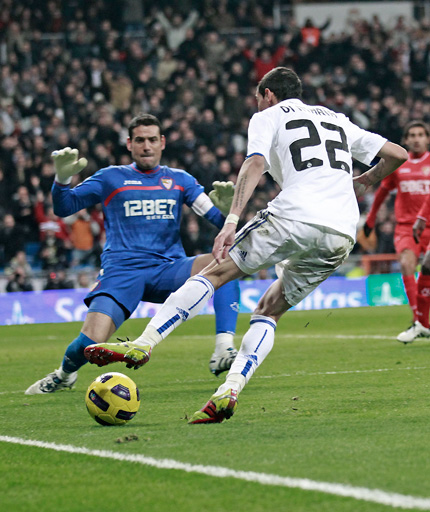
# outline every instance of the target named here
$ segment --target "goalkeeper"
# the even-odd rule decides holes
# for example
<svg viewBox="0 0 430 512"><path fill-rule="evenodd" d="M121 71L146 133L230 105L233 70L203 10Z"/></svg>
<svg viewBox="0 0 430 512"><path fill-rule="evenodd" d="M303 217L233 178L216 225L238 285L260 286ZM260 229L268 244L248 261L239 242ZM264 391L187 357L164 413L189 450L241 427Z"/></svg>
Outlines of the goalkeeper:
<svg viewBox="0 0 430 512"><path fill-rule="evenodd" d="M187 258L180 239L180 223L183 203L189 206L197 215L202 216L219 228L223 226L225 218L221 211L229 211L233 193L233 184L216 182L209 198L199 183L185 171L159 165L166 138L162 134L159 120L150 114L141 114L133 119L128 128L127 148L131 153L133 164L112 166L100 170L75 188L70 188L72 176L80 172L87 164L87 159L78 157L78 149L65 148L51 154L57 171L52 193L55 214L64 217L101 202L103 208L106 231L106 243L104 247L100 272L95 284L84 300L89 309L80 334L67 347L61 367L27 388L26 394L38 394L51 393L63 388L71 388L77 379L77 370L87 362L84 353L85 346L106 342L142 301L161 303L190 277L198 273L214 259L210 253ZM229 369L237 353L233 341L238 311L239 285L237 281L224 285L213 297L216 316L216 337L215 350L209 363L210 371L216 375Z"/></svg>

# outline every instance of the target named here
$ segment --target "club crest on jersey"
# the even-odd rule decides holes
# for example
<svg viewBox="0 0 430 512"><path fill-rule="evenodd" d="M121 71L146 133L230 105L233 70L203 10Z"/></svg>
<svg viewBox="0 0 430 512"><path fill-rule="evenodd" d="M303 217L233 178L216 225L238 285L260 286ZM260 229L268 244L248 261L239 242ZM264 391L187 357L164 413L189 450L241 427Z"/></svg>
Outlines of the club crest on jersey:
<svg viewBox="0 0 430 512"><path fill-rule="evenodd" d="M422 174L426 175L424 176L429 176L430 174L430 166L425 166L421 168Z"/></svg>
<svg viewBox="0 0 430 512"><path fill-rule="evenodd" d="M173 184L173 179L171 178L161 178L161 183L165 189L169 190L172 188Z"/></svg>

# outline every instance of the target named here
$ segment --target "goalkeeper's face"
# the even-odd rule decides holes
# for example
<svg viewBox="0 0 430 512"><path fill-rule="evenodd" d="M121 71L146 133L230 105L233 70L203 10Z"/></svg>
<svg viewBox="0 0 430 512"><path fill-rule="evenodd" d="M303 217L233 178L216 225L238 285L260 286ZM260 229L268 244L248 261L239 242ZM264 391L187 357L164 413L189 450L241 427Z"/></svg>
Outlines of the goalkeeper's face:
<svg viewBox="0 0 430 512"><path fill-rule="evenodd" d="M158 126L154 125L144 126L145 125L140 125L133 129L133 137L127 139L127 148L131 153L133 159L141 170L149 170L154 168L160 163L162 152L165 147L165 137L161 135Z"/></svg>

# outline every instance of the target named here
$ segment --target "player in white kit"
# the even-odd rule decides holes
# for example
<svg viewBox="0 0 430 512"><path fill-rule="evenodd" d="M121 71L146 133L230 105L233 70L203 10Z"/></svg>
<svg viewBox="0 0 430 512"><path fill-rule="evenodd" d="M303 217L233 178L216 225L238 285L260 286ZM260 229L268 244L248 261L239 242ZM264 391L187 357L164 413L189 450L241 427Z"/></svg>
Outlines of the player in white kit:
<svg viewBox="0 0 430 512"><path fill-rule="evenodd" d="M222 229L215 240L212 254L215 260L199 274L191 278L169 298L138 339L124 344L102 344L86 347L86 358L99 362L105 354L105 365L119 360L137 368L148 361L152 349L182 322L196 315L215 291L226 282L275 265L278 277L260 300L251 318L249 329L243 338L240 351L223 383L203 408L192 416L190 423L217 423L232 416L237 406L237 396L272 349L277 322L284 312L297 304L338 268L347 257L354 244L359 213L356 196L392 172L406 160L408 155L404 149L378 135L364 130L351 123L347 117L321 106L308 106L301 101L301 82L295 72L280 66L266 74L258 85L256 95L259 111L251 119L248 132L248 155L240 171L230 212ZM236 228L239 218L264 172L269 172L281 188L281 193L236 234ZM375 156L381 157L379 162L362 175L353 179L353 158L370 165Z"/></svg>

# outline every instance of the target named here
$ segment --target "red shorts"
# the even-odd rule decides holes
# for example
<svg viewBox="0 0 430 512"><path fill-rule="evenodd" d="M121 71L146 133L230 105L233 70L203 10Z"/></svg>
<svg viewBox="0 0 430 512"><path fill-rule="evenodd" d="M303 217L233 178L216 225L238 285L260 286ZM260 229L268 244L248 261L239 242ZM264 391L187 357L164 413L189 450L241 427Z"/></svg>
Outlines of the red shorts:
<svg viewBox="0 0 430 512"><path fill-rule="evenodd" d="M405 250L408 249L414 252L418 259L421 254L423 254L427 251L430 244L430 227L426 228L423 232L419 243L417 244L414 239L413 236L412 224L397 224L395 228L394 238L394 242L396 253L399 254Z"/></svg>

